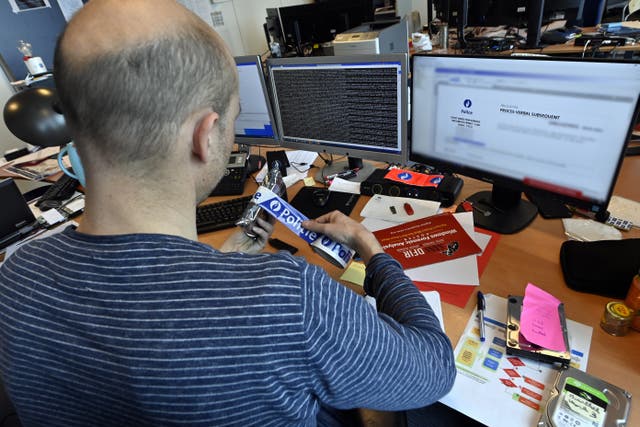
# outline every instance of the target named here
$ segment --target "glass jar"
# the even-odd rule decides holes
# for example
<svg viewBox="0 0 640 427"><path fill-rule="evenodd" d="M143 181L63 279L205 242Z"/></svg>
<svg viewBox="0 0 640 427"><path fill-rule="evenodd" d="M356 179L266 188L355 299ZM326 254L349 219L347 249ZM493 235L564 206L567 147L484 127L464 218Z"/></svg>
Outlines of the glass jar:
<svg viewBox="0 0 640 427"><path fill-rule="evenodd" d="M607 304L600 323L601 328L611 335L616 336L623 336L627 334L634 315L633 310L628 307L622 302L612 301Z"/></svg>

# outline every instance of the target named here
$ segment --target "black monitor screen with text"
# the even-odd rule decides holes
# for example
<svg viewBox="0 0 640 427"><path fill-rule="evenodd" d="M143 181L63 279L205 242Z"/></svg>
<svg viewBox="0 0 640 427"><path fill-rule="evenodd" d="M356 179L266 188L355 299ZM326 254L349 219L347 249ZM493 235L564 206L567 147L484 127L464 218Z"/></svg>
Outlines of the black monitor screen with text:
<svg viewBox="0 0 640 427"><path fill-rule="evenodd" d="M337 154L402 164L405 155L406 137L406 55L390 55L373 56L298 58L269 61L269 71L274 94L275 112L282 136L282 146Z"/></svg>
<svg viewBox="0 0 640 427"><path fill-rule="evenodd" d="M238 74L240 106L240 113L235 122L235 139L238 144L255 144L274 145L278 142L276 137L272 111L260 59L256 56L235 57Z"/></svg>
<svg viewBox="0 0 640 427"><path fill-rule="evenodd" d="M516 190L549 193L577 206L597 212L608 204L624 151L637 111L640 88L640 64L629 62L611 62L549 59L430 56L418 56L413 59L413 102L411 159L450 168L461 173Z"/></svg>

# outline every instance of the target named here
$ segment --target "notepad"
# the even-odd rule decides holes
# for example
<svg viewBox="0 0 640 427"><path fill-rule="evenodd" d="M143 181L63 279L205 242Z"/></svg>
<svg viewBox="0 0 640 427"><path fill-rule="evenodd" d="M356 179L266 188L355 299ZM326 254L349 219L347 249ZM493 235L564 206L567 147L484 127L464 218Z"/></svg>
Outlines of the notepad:
<svg viewBox="0 0 640 427"><path fill-rule="evenodd" d="M529 282L525 290L520 320L520 324L521 332L528 341L541 347L556 351L564 351L566 347L564 336L559 315L558 308L561 302L552 295Z"/></svg>

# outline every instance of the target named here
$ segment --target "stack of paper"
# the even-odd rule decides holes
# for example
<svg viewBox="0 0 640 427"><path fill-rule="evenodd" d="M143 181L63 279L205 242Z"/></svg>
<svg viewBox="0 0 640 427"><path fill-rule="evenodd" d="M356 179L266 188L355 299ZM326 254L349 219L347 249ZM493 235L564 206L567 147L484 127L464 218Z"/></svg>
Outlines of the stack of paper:
<svg viewBox="0 0 640 427"><path fill-rule="evenodd" d="M506 354L505 334L507 311L507 299L492 295L485 295L486 299L485 326L486 340L481 343L479 335L479 325L475 312L471 316L454 352L458 373L452 391L439 401L484 424L494 427L534 426L546 405L553 382L559 371L550 364ZM571 365L577 369L586 370L593 328L567 319L567 326L572 359Z"/></svg>
<svg viewBox="0 0 640 427"><path fill-rule="evenodd" d="M483 251L479 256L474 254L451 260L422 266L405 270L406 274L412 279L418 288L424 291L438 290L442 300L448 303L464 307L474 290L479 284L479 277L487 263L490 256L497 243L498 235L484 231L480 232L474 229L472 212L454 213L453 216L464 230ZM362 222L372 233L398 224L385 219L380 219L380 214L372 214L378 218L367 217L368 213L367 205L361 215L366 217ZM389 217L389 207L384 208L381 204L390 203L384 199L376 202L373 197L369 203L376 203L376 209L371 209L372 212L382 212ZM412 205L418 206L417 202L425 202L412 199Z"/></svg>

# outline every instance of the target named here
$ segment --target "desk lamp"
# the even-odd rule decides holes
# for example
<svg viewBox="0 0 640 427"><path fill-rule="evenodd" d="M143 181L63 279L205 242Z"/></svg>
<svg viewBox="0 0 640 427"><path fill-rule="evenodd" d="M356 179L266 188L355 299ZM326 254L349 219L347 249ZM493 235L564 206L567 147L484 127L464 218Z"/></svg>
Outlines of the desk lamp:
<svg viewBox="0 0 640 427"><path fill-rule="evenodd" d="M79 180L81 184L85 186L85 180L83 168L67 127L55 89L49 88L28 88L13 95L7 102L4 108L3 117L7 128L18 138L30 144L43 147L64 146L58 156L58 162L62 170L67 174ZM69 171L62 163L62 158L67 152L74 172Z"/></svg>

